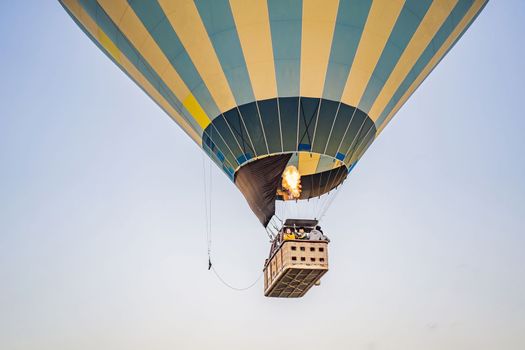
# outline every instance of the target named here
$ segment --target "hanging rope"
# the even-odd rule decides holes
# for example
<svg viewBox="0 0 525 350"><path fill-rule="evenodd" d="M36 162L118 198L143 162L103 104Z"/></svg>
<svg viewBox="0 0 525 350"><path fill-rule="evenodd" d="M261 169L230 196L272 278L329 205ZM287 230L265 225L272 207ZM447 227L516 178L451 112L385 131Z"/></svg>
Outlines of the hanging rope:
<svg viewBox="0 0 525 350"><path fill-rule="evenodd" d="M204 154L202 155L203 165L204 199L205 215L205 226L206 238L208 261L208 270L210 270L212 266L211 259L211 243L212 245L211 236L211 189L212 183L211 168L211 164L209 164L209 184L207 183L206 176L206 162Z"/></svg>
<svg viewBox="0 0 525 350"><path fill-rule="evenodd" d="M208 270L212 270L222 283L235 290L242 291L250 288L254 286L262 276L262 273L253 284L245 288L236 288L231 286L222 279L216 271L212 264L211 258L212 232L212 209L211 202L212 180L211 171L212 173L212 166L210 161L209 164L209 194L207 190L205 158L203 153L203 170L204 190L205 212L205 227L207 243L208 265ZM183 116L182 110L173 98L167 98L169 104L178 112ZM141 55L137 52L136 55L139 60L149 72L154 75L153 70L145 61ZM169 92L166 96L170 96L171 90L165 87L161 82L159 86L164 93ZM119 42L120 37L117 37L117 47ZM98 9L97 7L96 16L98 19ZM281 138L281 147L282 145L282 136ZM210 139L212 139L210 134ZM280 117L279 122L280 124Z"/></svg>
<svg viewBox="0 0 525 350"><path fill-rule="evenodd" d="M233 286L224 280L219 274L216 270L215 267L211 266L211 269L214 273L217 278L227 287L233 290L238 291L244 291L249 289L256 285L259 281L263 275L263 271L262 271L254 282L246 287L243 287L241 288Z"/></svg>
<svg viewBox="0 0 525 350"><path fill-rule="evenodd" d="M207 247L208 263L208 270L211 270L222 284L231 289L237 291L244 291L249 289L256 285L263 275L263 270L259 275L255 281L246 287L236 287L225 281L221 276L213 265L211 257L212 237L212 166L211 162L208 158L208 170L206 167L206 161L204 153L203 156L203 173L204 195L205 217L205 226ZM207 172L209 178L207 182Z"/></svg>

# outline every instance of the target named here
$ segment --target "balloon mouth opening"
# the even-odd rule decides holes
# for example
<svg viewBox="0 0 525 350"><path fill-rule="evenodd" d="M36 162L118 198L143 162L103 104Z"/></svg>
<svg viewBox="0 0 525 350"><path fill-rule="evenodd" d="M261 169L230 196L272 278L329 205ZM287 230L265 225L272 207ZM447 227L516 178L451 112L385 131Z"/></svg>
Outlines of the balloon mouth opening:
<svg viewBox="0 0 525 350"><path fill-rule="evenodd" d="M318 169L317 172L305 171L306 166L302 169L300 161L298 167L291 161L287 164L282 173L277 188L275 200L285 201L298 200L305 200L322 196L322 195L331 191L339 186L346 179L348 172L348 168L343 162L337 161L335 163L330 160L331 157L326 155L317 155L319 159L329 164L333 164L333 168Z"/></svg>
<svg viewBox="0 0 525 350"><path fill-rule="evenodd" d="M262 224L266 226L274 214L277 201L284 203L289 203L293 201L300 201L318 197L330 192L340 186L346 178L348 173L348 168L345 164L331 156L312 152L292 152L268 155L249 162L238 170L235 175L235 183L246 199L250 207Z"/></svg>

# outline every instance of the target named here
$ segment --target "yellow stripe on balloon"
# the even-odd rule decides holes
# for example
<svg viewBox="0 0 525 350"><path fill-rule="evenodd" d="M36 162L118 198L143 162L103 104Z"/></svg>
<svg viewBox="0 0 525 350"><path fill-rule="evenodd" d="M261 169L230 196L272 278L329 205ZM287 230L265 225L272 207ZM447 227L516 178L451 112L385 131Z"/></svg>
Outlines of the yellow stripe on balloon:
<svg viewBox="0 0 525 350"><path fill-rule="evenodd" d="M220 111L224 112L229 110L236 106L234 97L215 51L194 2L190 0L160 0L159 3L169 21L209 91Z"/></svg>
<svg viewBox="0 0 525 350"><path fill-rule="evenodd" d="M454 43L454 42L480 10L486 1L484 0L476 0L467 13L457 26L449 37L423 70L418 77L407 90L403 96L385 119L385 120L379 127L375 137L377 138L384 128L417 88L440 61Z"/></svg>
<svg viewBox="0 0 525 350"><path fill-rule="evenodd" d="M302 19L301 54L300 73L300 95L306 97L318 97L322 95L329 58L338 9L339 4L339 0L326 0L322 1L314 0L303 0Z"/></svg>
<svg viewBox="0 0 525 350"><path fill-rule="evenodd" d="M191 101L192 110L187 109L201 127L204 129L209 125L211 121L186 85L145 27L126 0L99 0L100 5L120 30L144 58L162 80L186 107L185 101Z"/></svg>
<svg viewBox="0 0 525 350"><path fill-rule="evenodd" d="M266 0L254 0L250 1L242 0L230 0L230 5L244 56L255 97L258 101L277 97L277 85L276 81L273 51L267 2Z"/></svg>
<svg viewBox="0 0 525 350"><path fill-rule="evenodd" d="M358 106L362 96L369 82L373 72L381 55L405 2L404 0L374 0L372 4L358 47L343 93L341 101L352 106Z"/></svg>
<svg viewBox="0 0 525 350"><path fill-rule="evenodd" d="M160 94L126 57L120 52L115 44L84 10L77 0L62 0L63 3L68 9L82 24L87 31L95 38L97 38L100 43L108 52L121 66L138 85L143 88L146 93L162 108L166 111L166 112L192 139L200 146L202 141L201 137L191 126Z"/></svg>
<svg viewBox="0 0 525 350"><path fill-rule="evenodd" d="M105 33L99 29L97 32L97 35L95 35L100 43L113 58L116 61L120 64L121 64L121 53L119 49L117 47Z"/></svg>
<svg viewBox="0 0 525 350"><path fill-rule="evenodd" d="M303 152L299 152L298 169L299 173L303 176L312 174L316 173L316 171L321 155L318 153Z"/></svg>
<svg viewBox="0 0 525 350"><path fill-rule="evenodd" d="M189 94L182 102L184 106L194 118L197 122L202 128L204 130L210 123L210 119L204 111L196 99L192 94Z"/></svg>
<svg viewBox="0 0 525 350"><path fill-rule="evenodd" d="M450 14L458 0L447 0L445 1L434 1L431 5L420 24L384 85L381 91L377 97L368 114L374 122L378 119L384 109L398 88L415 64Z"/></svg>

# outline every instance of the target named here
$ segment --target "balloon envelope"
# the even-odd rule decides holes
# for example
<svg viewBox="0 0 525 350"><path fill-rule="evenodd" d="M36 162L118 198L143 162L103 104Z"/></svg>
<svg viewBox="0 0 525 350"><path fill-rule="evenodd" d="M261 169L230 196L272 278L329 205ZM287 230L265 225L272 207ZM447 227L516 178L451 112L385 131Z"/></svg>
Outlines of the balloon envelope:
<svg viewBox="0 0 525 350"><path fill-rule="evenodd" d="M486 0L230 0L169 0L147 1L105 0L61 0L62 5L89 38L155 101L213 160L238 187L261 222L266 225L275 211L275 202L283 170L293 164L301 173L302 199L320 196L340 184L388 122L467 29L485 5Z"/></svg>

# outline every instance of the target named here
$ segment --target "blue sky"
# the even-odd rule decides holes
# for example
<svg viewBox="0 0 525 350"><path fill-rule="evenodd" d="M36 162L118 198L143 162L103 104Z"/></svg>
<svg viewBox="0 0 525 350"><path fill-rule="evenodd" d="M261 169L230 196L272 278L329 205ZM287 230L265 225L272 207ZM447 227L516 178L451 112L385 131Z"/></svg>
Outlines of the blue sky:
<svg viewBox="0 0 525 350"><path fill-rule="evenodd" d="M262 283L243 293L231 292L207 270L201 152L161 110L92 44L56 2L4 2L0 4L0 70L2 82L0 90L0 349L225 349L238 348L367 349L525 349L525 170L524 65L525 3L519 0L491 1L476 22L418 90L362 158L325 217L323 227L332 239L330 250L331 269L320 286L300 300L272 300L262 297ZM213 171L213 251L215 266L230 283L240 286L250 284L258 275L268 250L267 237L235 186L218 170ZM180 172L174 161L182 159L193 172Z"/></svg>

